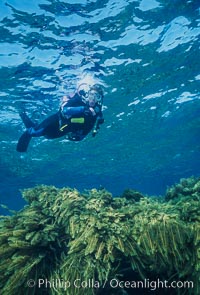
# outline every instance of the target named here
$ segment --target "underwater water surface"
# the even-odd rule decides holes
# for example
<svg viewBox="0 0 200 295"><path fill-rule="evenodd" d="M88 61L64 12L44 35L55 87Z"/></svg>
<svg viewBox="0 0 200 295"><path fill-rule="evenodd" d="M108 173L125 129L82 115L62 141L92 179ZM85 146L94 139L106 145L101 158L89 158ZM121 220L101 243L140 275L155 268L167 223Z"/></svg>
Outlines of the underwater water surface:
<svg viewBox="0 0 200 295"><path fill-rule="evenodd" d="M62 0L35 0L33 3L27 0L0 0L0 115L1 119L0 138L1 203L7 204L14 209L18 209L24 204L19 190L39 184L51 184L59 187L68 186L79 190L104 187L115 195L120 195L124 189L130 187L150 195L162 195L167 187L186 177L199 176L200 156L200 62L199 46L200 26L200 8L199 1L173 0ZM58 110L62 96L73 92L81 81L97 81L104 85L105 96L104 101L104 111L105 122L94 139L90 134L80 143L69 142L64 138L49 140L42 138L33 138L27 153L21 154L16 151L17 140L25 129L18 114L22 104L30 117L39 122Z"/></svg>

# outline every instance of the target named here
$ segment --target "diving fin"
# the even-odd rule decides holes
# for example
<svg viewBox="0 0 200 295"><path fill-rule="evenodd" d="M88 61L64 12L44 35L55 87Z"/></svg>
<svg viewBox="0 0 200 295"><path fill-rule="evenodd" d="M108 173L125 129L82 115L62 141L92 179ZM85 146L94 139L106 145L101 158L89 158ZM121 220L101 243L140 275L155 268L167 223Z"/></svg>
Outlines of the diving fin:
<svg viewBox="0 0 200 295"><path fill-rule="evenodd" d="M19 139L18 142L16 149L19 152L26 152L30 141L32 137L27 131L23 133Z"/></svg>
<svg viewBox="0 0 200 295"><path fill-rule="evenodd" d="M36 124L30 119L24 111L20 112L19 114L26 128L35 127Z"/></svg>

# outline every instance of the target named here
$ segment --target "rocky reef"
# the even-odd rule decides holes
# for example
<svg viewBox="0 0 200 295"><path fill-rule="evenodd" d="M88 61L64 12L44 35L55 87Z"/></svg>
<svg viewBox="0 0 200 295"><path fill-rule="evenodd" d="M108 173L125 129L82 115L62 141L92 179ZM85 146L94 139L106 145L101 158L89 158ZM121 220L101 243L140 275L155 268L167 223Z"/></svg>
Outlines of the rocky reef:
<svg viewBox="0 0 200 295"><path fill-rule="evenodd" d="M120 197L113 197L108 191L95 189L82 193L74 189L66 188L59 189L52 186L40 186L25 190L21 193L28 204L21 210L1 217L0 226L0 287L2 295L28 294L65 294L69 295L112 294L136 294L135 281L161 281L167 280L170 285L173 281L181 282L185 281L193 282L193 287L171 289L169 293L163 288L161 294L196 294L200 294L200 179L192 178L184 179L178 184L168 189L165 198L157 198L145 196L133 190L128 190ZM141 294L145 294L144 289Z"/></svg>

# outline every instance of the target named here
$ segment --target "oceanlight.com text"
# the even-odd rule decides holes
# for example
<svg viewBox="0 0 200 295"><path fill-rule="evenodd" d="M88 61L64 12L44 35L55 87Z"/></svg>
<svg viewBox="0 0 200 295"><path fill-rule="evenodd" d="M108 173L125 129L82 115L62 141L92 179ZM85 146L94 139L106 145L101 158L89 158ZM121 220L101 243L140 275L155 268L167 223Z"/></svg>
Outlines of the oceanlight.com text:
<svg viewBox="0 0 200 295"><path fill-rule="evenodd" d="M113 289L119 288L136 289L148 289L152 291L159 289L191 289L194 287L194 283L191 281L171 281L156 279L158 280L153 280L145 279L140 281L136 281L132 280L128 281L119 280L115 278L101 282L97 280L91 279L85 280L77 279L71 282L72 281L61 279L54 279L50 280L46 279L41 279L35 280L31 279L27 281L27 286L30 288L36 287L41 288L59 290L61 289L66 290L72 288L84 288L82 289L90 288L95 289L104 288L109 286Z"/></svg>
<svg viewBox="0 0 200 295"><path fill-rule="evenodd" d="M194 285L192 281L175 281L169 282L166 280L162 280L158 279L156 280L152 280L146 279L142 281L121 281L116 279L112 279L111 281L110 279L110 287L115 288L121 288L144 289L148 289L153 291L157 289L165 289L163 288L170 289L168 288L177 289L175 288L179 289L183 288L184 289L188 289L193 288L193 284Z"/></svg>

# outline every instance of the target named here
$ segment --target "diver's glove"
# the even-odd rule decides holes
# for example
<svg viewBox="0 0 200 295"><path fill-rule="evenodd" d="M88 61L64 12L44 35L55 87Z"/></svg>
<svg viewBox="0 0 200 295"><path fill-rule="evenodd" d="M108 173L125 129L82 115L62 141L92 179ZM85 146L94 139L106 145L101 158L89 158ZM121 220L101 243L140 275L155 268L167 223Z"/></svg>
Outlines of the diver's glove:
<svg viewBox="0 0 200 295"><path fill-rule="evenodd" d="M100 113L101 110L99 106L97 105L93 107L86 106L85 109L84 114L86 115L90 115L95 116Z"/></svg>
<svg viewBox="0 0 200 295"><path fill-rule="evenodd" d="M96 115L96 113L94 109L94 108L87 106L85 107L84 108L84 114L87 116L91 115L94 116Z"/></svg>

